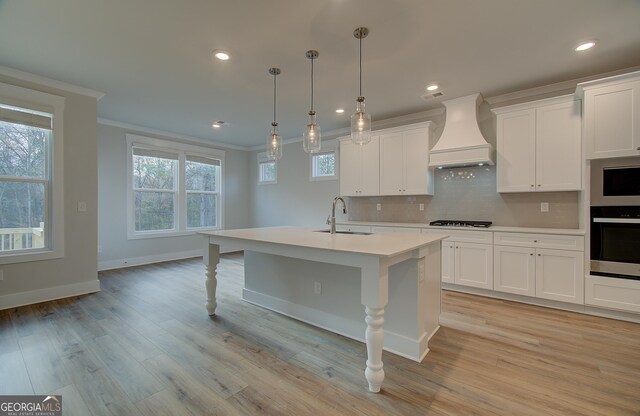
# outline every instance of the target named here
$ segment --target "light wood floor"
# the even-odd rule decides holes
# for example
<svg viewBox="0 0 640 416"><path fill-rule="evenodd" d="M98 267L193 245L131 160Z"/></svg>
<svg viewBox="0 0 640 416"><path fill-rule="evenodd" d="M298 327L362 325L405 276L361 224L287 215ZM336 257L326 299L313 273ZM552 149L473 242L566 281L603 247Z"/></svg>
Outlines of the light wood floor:
<svg viewBox="0 0 640 416"><path fill-rule="evenodd" d="M103 292L0 312L0 394L62 394L65 415L225 415L248 414L332 415L640 415L640 325L444 291L442 327L431 342L431 351L421 364L384 353L386 377L381 394L368 393L363 373L366 352L364 345L240 301L243 271L242 255L226 255L219 266L219 315L211 320L204 309L204 266L196 259L99 273Z"/></svg>

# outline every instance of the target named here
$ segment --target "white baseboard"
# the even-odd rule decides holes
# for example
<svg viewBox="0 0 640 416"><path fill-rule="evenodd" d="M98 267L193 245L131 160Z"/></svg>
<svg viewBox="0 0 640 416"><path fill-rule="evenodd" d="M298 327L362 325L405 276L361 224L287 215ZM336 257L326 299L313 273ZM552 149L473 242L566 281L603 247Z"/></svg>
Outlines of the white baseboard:
<svg viewBox="0 0 640 416"><path fill-rule="evenodd" d="M243 288L242 299L248 302L329 331L365 343L364 336L366 326L363 315L363 322L358 322L305 306ZM432 334L425 333L418 339L413 339L384 329L384 350L420 363L428 351L428 340Z"/></svg>
<svg viewBox="0 0 640 416"><path fill-rule="evenodd" d="M452 284L443 284L441 289L471 294L494 298L519 302L534 305L590 315L631 322L640 323L640 314L597 307L589 305L567 303L563 302L543 299L495 291Z"/></svg>
<svg viewBox="0 0 640 416"><path fill-rule="evenodd" d="M121 259L100 261L98 263L98 271L102 271L150 264L167 261L179 260L197 257L202 257L203 253L201 249L186 251L161 254ZM230 253L242 250L235 248L222 246L220 252L221 254Z"/></svg>
<svg viewBox="0 0 640 416"><path fill-rule="evenodd" d="M90 281L67 285L57 286L12 294L0 296L0 310L38 303L58 299L81 295L100 291L100 283L98 279Z"/></svg>

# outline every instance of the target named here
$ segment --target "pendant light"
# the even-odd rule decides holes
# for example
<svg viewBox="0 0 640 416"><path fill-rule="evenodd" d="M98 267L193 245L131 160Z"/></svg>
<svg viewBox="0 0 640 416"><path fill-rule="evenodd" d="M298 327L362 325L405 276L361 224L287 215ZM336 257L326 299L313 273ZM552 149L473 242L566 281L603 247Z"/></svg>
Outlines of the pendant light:
<svg viewBox="0 0 640 416"><path fill-rule="evenodd" d="M271 133L268 137L267 142L266 153L267 159L272 160L279 160L282 156L282 136L278 133L277 128L278 124L276 121L276 78L281 72L280 68L269 68L269 74L273 75L274 79L274 103L273 107L274 113L273 122L271 123L272 127Z"/></svg>
<svg viewBox="0 0 640 416"><path fill-rule="evenodd" d="M306 56L311 62L311 107L308 113L309 117L308 123L303 133L303 147L305 152L313 154L319 152L321 147L321 133L320 126L317 125L316 118L316 113L313 108L314 88L314 74L313 70L314 66L314 60L318 58L319 54L317 50L310 50L306 52Z"/></svg>
<svg viewBox="0 0 640 416"><path fill-rule="evenodd" d="M363 145L369 143L371 140L371 117L365 110L365 99L362 95L362 39L366 37L370 31L365 27L360 27L354 30L354 37L359 39L359 53L360 57L359 66L360 70L359 75L359 95L357 99L356 112L351 117L351 139L354 144Z"/></svg>

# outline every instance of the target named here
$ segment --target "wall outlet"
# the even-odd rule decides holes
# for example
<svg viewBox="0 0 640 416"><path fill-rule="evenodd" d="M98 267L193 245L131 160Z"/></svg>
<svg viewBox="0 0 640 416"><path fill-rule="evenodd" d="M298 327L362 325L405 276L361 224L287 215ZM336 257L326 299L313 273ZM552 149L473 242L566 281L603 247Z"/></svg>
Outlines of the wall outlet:
<svg viewBox="0 0 640 416"><path fill-rule="evenodd" d="M377 203L376 207L377 211L381 211L381 204L379 203Z"/></svg>
<svg viewBox="0 0 640 416"><path fill-rule="evenodd" d="M419 205L419 211L424 211L424 205L425 204L421 203Z"/></svg>
<svg viewBox="0 0 640 416"><path fill-rule="evenodd" d="M79 201L78 204L78 212L86 212L87 210L87 203L83 201Z"/></svg>
<svg viewBox="0 0 640 416"><path fill-rule="evenodd" d="M547 202L541 202L540 208L541 212L549 212L549 203Z"/></svg>
<svg viewBox="0 0 640 416"><path fill-rule="evenodd" d="M314 282L314 293L317 295L321 295L322 289L321 283L319 282Z"/></svg>

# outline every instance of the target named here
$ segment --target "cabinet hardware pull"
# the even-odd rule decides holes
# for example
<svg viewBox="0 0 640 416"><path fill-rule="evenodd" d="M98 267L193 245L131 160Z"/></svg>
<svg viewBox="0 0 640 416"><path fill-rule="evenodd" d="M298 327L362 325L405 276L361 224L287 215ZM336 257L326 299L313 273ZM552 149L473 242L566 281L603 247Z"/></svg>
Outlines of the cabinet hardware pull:
<svg viewBox="0 0 640 416"><path fill-rule="evenodd" d="M533 256L535 254L531 253L530 252L530 256Z"/></svg>
<svg viewBox="0 0 640 416"><path fill-rule="evenodd" d="M640 145L639 148L638 146L636 150L639 150L640 152Z"/></svg>
<svg viewBox="0 0 640 416"><path fill-rule="evenodd" d="M538 187L542 186L540 185L542 184L538 184Z"/></svg>
<svg viewBox="0 0 640 416"><path fill-rule="evenodd" d="M534 239L534 243L537 243L539 241L535 240Z"/></svg>
<svg viewBox="0 0 640 416"><path fill-rule="evenodd" d="M538 254L538 256L541 256L541 254Z"/></svg>

